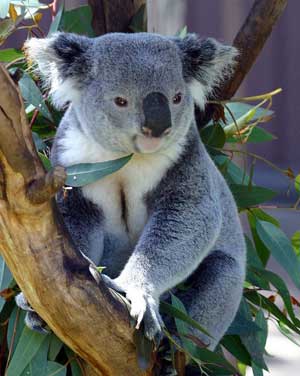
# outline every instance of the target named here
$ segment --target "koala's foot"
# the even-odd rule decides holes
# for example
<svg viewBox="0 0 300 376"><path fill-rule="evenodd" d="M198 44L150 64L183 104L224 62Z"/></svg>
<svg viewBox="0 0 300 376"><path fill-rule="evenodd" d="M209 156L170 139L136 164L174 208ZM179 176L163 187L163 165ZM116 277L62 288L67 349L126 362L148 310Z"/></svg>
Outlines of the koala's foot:
<svg viewBox="0 0 300 376"><path fill-rule="evenodd" d="M21 308L22 310L26 311L25 322L26 326L30 329L38 332L43 334L47 334L51 331L47 329L47 325L45 321L34 311L30 305L22 292L16 296L15 299L17 306Z"/></svg>
<svg viewBox="0 0 300 376"><path fill-rule="evenodd" d="M150 340L154 340L155 344L159 344L162 338L162 327L164 327L163 321L159 313L159 302L155 300L152 296L146 293L142 290L138 288L127 286L122 286L118 281L118 279L110 279L107 275L101 274L102 277L107 286L119 292L125 293L127 298L131 303L131 309L130 314L136 321L136 329L140 328L142 322L143 320L144 333L146 337Z"/></svg>

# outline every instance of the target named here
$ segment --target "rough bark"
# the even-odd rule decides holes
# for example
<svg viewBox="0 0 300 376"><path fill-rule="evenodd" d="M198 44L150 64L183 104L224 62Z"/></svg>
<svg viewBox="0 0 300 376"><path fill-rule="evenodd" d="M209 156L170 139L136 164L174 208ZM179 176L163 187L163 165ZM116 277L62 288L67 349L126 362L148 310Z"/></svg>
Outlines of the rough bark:
<svg viewBox="0 0 300 376"><path fill-rule="evenodd" d="M109 376L137 376L143 374L137 365L127 309L111 293L101 281L99 286L90 275L87 261L77 253L60 220L53 197L64 181L64 171L59 168L50 173L46 174L35 151L20 94L14 83L4 68L0 67L0 250L15 279L32 306L62 340L92 366L86 373L90 375L95 374ZM262 0L256 1L250 14L234 42L242 51L238 68L232 80L220 95L224 98L233 94L254 62L273 26L287 2L283 0ZM138 3L129 0L111 1L102 1L90 0L90 4L98 11L93 20L100 20L100 25L94 23L99 33L116 30L121 31L129 22ZM117 17L122 10L126 13L126 17ZM128 6L128 11L124 11L125 2Z"/></svg>

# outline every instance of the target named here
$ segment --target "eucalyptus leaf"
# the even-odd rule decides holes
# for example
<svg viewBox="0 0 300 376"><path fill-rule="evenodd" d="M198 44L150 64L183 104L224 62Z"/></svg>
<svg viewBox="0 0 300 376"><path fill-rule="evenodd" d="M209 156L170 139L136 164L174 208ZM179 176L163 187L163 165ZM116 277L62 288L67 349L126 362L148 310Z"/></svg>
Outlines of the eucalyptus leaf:
<svg viewBox="0 0 300 376"><path fill-rule="evenodd" d="M19 50L12 48L8 48L10 49L6 49L0 50L0 62L5 62L7 63L12 61L16 59L24 57L24 54Z"/></svg>
<svg viewBox="0 0 300 376"><path fill-rule="evenodd" d="M228 156L222 155L218 155L212 156L215 163L219 168L226 180L228 184L244 184L248 185L249 183L249 176L238 166L233 162L230 160Z"/></svg>
<svg viewBox="0 0 300 376"><path fill-rule="evenodd" d="M186 322L183 321L177 318L175 318L175 322L177 330L179 334L184 348L188 350L187 351L191 352L195 346L191 341L185 338L185 334L189 334L189 327ZM185 315L189 315L188 314L182 302L175 295L171 294L171 298L172 306L184 313Z"/></svg>
<svg viewBox="0 0 300 376"><path fill-rule="evenodd" d="M230 184L230 188L238 206L238 207L243 209L269 201L277 195L277 193L269 189L255 186L251 187L239 184Z"/></svg>
<svg viewBox="0 0 300 376"><path fill-rule="evenodd" d="M37 353L42 346L43 342L47 340L47 336L36 332L31 330L24 326L24 328L21 335L12 358L9 364L7 371L7 376L20 376L24 370Z"/></svg>
<svg viewBox="0 0 300 376"><path fill-rule="evenodd" d="M53 121L52 116L49 110L46 105L41 92L33 80L30 76L30 75L24 72L22 77L19 81L19 85L21 92L23 98L27 104L31 104L32 105L41 112L44 117L51 121Z"/></svg>
<svg viewBox="0 0 300 376"><path fill-rule="evenodd" d="M81 187L85 185L90 184L98 180L119 170L129 162L133 155L130 155L125 157L110 161L95 163L87 163L70 166L66 168L67 177L66 181L66 185L74 187Z"/></svg>
<svg viewBox="0 0 300 376"><path fill-rule="evenodd" d="M194 320L185 313L180 310L179 309L164 301L160 301L160 311L169 315L173 317L181 320L188 324L192 327L197 329L201 332L212 338L212 337L205 328L202 327L198 322Z"/></svg>
<svg viewBox="0 0 300 376"><path fill-rule="evenodd" d="M256 227L258 235L266 247L268 248L275 259L287 272L297 287L300 288L300 262L295 253L292 246L290 241L283 231L271 223L269 222L257 220Z"/></svg>
<svg viewBox="0 0 300 376"><path fill-rule="evenodd" d="M294 186L295 184L295 188L298 193L300 193L300 174L296 176Z"/></svg>
<svg viewBox="0 0 300 376"><path fill-rule="evenodd" d="M224 132L223 128L220 124L217 123L215 124L204 127L200 132L200 135L202 140L204 144L210 146L210 147L221 148L223 147L226 141L226 136Z"/></svg>
<svg viewBox="0 0 300 376"><path fill-rule="evenodd" d="M47 372L46 376L66 376L67 368L66 366L55 362L49 361L47 365Z"/></svg>
<svg viewBox="0 0 300 376"><path fill-rule="evenodd" d="M221 343L233 356L244 364L249 365L251 365L251 358L249 353L245 347L242 343L239 336L237 335L225 335L222 340Z"/></svg>
<svg viewBox="0 0 300 376"><path fill-rule="evenodd" d="M2 291L4 289L9 287L9 285L13 279L13 278L4 260L0 254L0 291ZM5 303L5 301L1 296L0 299L0 312Z"/></svg>
<svg viewBox="0 0 300 376"><path fill-rule="evenodd" d="M69 32L85 35L92 37L94 36L94 32L92 26L92 12L90 6L85 5L68 11L64 10L61 18L59 26L59 30Z"/></svg>

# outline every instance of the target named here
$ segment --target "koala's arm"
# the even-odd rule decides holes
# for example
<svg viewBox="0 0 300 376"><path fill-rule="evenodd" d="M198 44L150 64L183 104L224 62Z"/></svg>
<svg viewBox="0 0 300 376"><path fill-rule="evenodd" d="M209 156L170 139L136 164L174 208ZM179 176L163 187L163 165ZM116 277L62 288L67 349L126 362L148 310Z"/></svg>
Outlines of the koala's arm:
<svg viewBox="0 0 300 376"><path fill-rule="evenodd" d="M188 165L174 166L173 170L159 186L156 193L150 199L152 213L148 222L134 251L117 280L121 286L126 286L127 290L133 289L149 295L156 299L163 293L188 277L197 267L213 246L220 232L221 224L221 212L218 194L213 177L210 172L210 168L215 169L212 162L207 160L208 166L202 158L203 166Z"/></svg>

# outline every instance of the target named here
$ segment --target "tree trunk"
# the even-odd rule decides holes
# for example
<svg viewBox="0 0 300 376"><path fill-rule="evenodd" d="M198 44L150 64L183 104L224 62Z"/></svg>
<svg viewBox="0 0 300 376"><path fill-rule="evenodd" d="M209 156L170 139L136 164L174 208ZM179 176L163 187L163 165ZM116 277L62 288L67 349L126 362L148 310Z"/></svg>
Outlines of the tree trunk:
<svg viewBox="0 0 300 376"><path fill-rule="evenodd" d="M19 91L6 70L0 64L0 250L15 279L32 306L58 336L63 341L89 364L86 375L121 376L137 376L145 374L138 368L127 309L101 281L98 285L89 272L89 264L76 250L63 226L53 198L54 194L64 185L65 173L63 169L57 167L51 172L45 173L34 147L29 126L26 120L23 103ZM234 87L238 86L249 67L244 68L243 61L250 59L252 64L266 39L267 32L262 39L255 37L260 33L256 26L258 21L262 28L275 22L280 14L270 18L270 11L266 12L264 6L283 11L285 0L262 0L255 2L256 12L250 14L241 32L248 35L244 40L253 47L253 58L249 57L249 51L242 49L239 68L242 72L237 71L232 80L238 80ZM100 1L90 0L94 10L101 6L103 14L97 13L94 18L100 20L100 24L93 24L99 33L121 29L128 23L140 3L127 0L113 1ZM112 13L105 13L104 9L123 13L125 3L129 6L125 16L118 19L118 24L114 24L113 20L116 15ZM224 90L224 96L234 92L233 88Z"/></svg>

